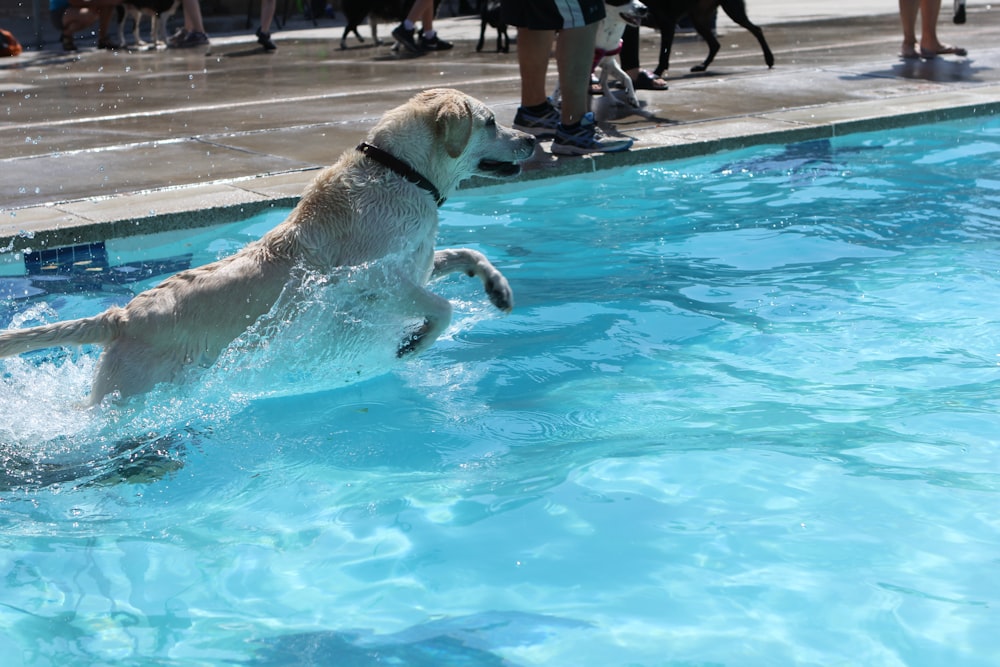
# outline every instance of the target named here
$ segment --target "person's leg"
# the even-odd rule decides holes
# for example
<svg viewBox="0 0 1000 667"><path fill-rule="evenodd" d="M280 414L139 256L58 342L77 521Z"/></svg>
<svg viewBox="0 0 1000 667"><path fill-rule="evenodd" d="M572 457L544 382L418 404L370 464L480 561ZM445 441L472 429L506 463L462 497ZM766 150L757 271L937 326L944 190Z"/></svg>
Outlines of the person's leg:
<svg viewBox="0 0 1000 667"><path fill-rule="evenodd" d="M276 0L261 0L261 12L260 27L262 32L269 33L275 12L276 6Z"/></svg>
<svg viewBox="0 0 1000 667"><path fill-rule="evenodd" d="M184 28L168 40L168 48L190 48L208 46L210 42L204 28L199 0L182 0L182 7L184 15Z"/></svg>
<svg viewBox="0 0 1000 667"><path fill-rule="evenodd" d="M560 31L556 40L556 57L561 97L561 122L567 126L577 124L587 111L588 90L591 70L593 62L595 41L598 25L594 23L583 27L564 29Z"/></svg>
<svg viewBox="0 0 1000 667"><path fill-rule="evenodd" d="M99 13L98 44L98 48L115 49L120 48L121 45L111 41L108 37L108 33L112 18L116 15L117 9L113 6L100 8ZM113 4L121 4L117 2Z"/></svg>
<svg viewBox="0 0 1000 667"><path fill-rule="evenodd" d="M431 13L433 13L433 0L416 0L412 6L407 16L402 23L392 31L392 37L411 53L418 53L421 49L417 44L414 35L416 22L423 19L429 6Z"/></svg>
<svg viewBox="0 0 1000 667"><path fill-rule="evenodd" d="M546 80L549 61L555 36L555 31L538 30L519 28L517 35L517 52L521 84L521 105L525 107L533 107L546 102L548 98L547 84Z"/></svg>
<svg viewBox="0 0 1000 667"><path fill-rule="evenodd" d="M265 51L275 51L277 47L271 39L270 28L274 15L276 7L276 0L261 0L261 16L260 25L256 33L258 43L262 46Z"/></svg>
<svg viewBox="0 0 1000 667"><path fill-rule="evenodd" d="M903 36L901 51L901 55L905 58L913 58L918 57L916 45L916 19L921 0L898 0L899 12Z"/></svg>
<svg viewBox="0 0 1000 667"><path fill-rule="evenodd" d="M938 55L945 54L952 54L962 56L968 55L966 49L957 46L942 44L937 35L937 27L941 6L941 0L920 0L921 29L920 46L920 56L924 58L934 58Z"/></svg>
<svg viewBox="0 0 1000 667"><path fill-rule="evenodd" d="M621 42L621 50L619 58L622 69L631 74L634 80L633 71L637 72L640 66L639 51L639 27L630 25L624 29Z"/></svg>
<svg viewBox="0 0 1000 667"><path fill-rule="evenodd" d="M70 6L63 15L63 34L71 36L89 28L97 21L99 17L97 13L87 8L81 8Z"/></svg>
<svg viewBox="0 0 1000 667"><path fill-rule="evenodd" d="M520 86L521 104L516 113L513 124L516 129L530 133L539 139L550 139L554 137L560 121L560 113L552 104L548 96L547 81L548 66L556 33L554 30L539 30L520 27L517 33L517 52L520 76Z"/></svg>
<svg viewBox="0 0 1000 667"><path fill-rule="evenodd" d="M188 32L201 33L205 33L199 0L182 0L182 6L184 17L184 27Z"/></svg>
<svg viewBox="0 0 1000 667"><path fill-rule="evenodd" d="M441 51L453 48L453 44L439 38L434 27L435 6L433 0L416 0L403 23L393 31L393 37L411 51ZM418 20L421 24L421 32L419 42L414 38L415 27Z"/></svg>
<svg viewBox="0 0 1000 667"><path fill-rule="evenodd" d="M940 44L938 40L936 29L941 7L941 0L920 0L921 35L920 40L921 49L928 51L936 51Z"/></svg>
<svg viewBox="0 0 1000 667"><path fill-rule="evenodd" d="M559 32L556 43L556 55L561 95L561 121L557 128L551 150L554 155L583 155L602 152L615 152L627 150L633 145L633 139L608 137L599 129L593 114L587 111L588 91L598 25L597 21L581 27L565 28Z"/></svg>
<svg viewBox="0 0 1000 667"><path fill-rule="evenodd" d="M86 30L98 22L98 48L116 48L107 38L111 19L115 11L115 6L120 4L122 0L71 0L63 15L62 43L65 50L71 51L76 49L73 39L73 34Z"/></svg>
<svg viewBox="0 0 1000 667"><path fill-rule="evenodd" d="M83 9L73 6L69 6L63 10L60 22L61 38L62 45L65 51L78 51L73 38L76 33L88 29L97 19L97 15L87 9Z"/></svg>
<svg viewBox="0 0 1000 667"><path fill-rule="evenodd" d="M624 30L622 38L622 48L619 58L622 69L629 75L636 89L660 91L668 89L668 84L663 78L641 68L639 56L640 38L639 28L635 26L628 26Z"/></svg>

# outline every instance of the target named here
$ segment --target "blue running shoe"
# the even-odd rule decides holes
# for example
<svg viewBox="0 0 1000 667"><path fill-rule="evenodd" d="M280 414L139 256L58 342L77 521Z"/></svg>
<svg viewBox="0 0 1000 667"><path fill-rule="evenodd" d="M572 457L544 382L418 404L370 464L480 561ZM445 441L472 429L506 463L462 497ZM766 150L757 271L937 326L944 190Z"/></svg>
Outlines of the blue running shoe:
<svg viewBox="0 0 1000 667"><path fill-rule="evenodd" d="M553 139L560 124L560 111L548 101L546 111L539 113L533 112L519 106L512 124L513 128L533 135L538 139Z"/></svg>
<svg viewBox="0 0 1000 667"><path fill-rule="evenodd" d="M629 138L611 138L606 136L597 125L592 112L587 112L576 127L568 128L559 123L551 150L552 154L563 155L584 155L594 153L610 153L628 150L635 143Z"/></svg>

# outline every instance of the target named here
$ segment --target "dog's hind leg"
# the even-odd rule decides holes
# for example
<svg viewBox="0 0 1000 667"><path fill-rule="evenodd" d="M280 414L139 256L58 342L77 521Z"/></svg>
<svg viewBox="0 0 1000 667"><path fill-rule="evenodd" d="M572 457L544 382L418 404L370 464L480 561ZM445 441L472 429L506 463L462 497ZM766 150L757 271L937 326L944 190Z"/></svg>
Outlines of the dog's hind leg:
<svg viewBox="0 0 1000 667"><path fill-rule="evenodd" d="M774 64L774 57L765 38L761 29L750 21L746 13L746 8L744 0L723 0L720 5L731 20L748 30L757 40L762 50L766 64L770 69Z"/></svg>
<svg viewBox="0 0 1000 667"><path fill-rule="evenodd" d="M145 343L123 337L117 338L106 345L98 363L89 399L92 404L97 405L109 394L116 392L125 397L146 393L158 384L174 381L184 366L183 359L173 357L168 354L158 353Z"/></svg>

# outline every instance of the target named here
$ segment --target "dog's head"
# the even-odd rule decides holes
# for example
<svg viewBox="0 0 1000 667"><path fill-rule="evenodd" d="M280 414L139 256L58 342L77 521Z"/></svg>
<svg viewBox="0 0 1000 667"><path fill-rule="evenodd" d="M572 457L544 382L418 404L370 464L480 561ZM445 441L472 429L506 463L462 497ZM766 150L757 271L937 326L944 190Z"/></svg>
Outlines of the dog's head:
<svg viewBox="0 0 1000 667"><path fill-rule="evenodd" d="M401 106L387 112L369 135L369 142L389 152L427 178L446 196L457 187L459 182L473 175L479 175L497 178L510 177L520 173L520 163L534 153L535 137L498 124L492 111L483 103L459 91L451 89L433 89L418 94Z"/></svg>
<svg viewBox="0 0 1000 667"><path fill-rule="evenodd" d="M638 0L605 0L606 17L616 17L628 24L634 26L639 26L641 22L648 12L647 6Z"/></svg>

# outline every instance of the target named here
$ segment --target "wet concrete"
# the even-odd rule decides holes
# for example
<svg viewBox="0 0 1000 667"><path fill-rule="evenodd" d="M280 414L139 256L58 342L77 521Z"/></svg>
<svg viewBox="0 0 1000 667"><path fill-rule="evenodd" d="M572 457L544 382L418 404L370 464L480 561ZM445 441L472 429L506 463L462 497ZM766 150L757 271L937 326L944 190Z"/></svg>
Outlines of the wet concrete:
<svg viewBox="0 0 1000 667"><path fill-rule="evenodd" d="M211 52L169 50L100 52L81 41L78 55L64 54L56 41L0 63L0 247L30 243L54 245L205 223L251 213L273 205L289 206L316 171L359 142L382 113L422 89L438 86L456 87L491 104L502 123L511 122L520 97L516 55L492 52L489 33L485 51L475 52L479 20L461 17L437 22L442 35L456 43L455 50L411 58L370 43L340 50L342 28L328 21L315 29L311 21L293 20L275 35L277 53L263 53L243 25L212 26ZM898 58L900 34L894 2L879 16L864 15L871 3L849 0L819 16L796 14L787 0L756 0L750 4L750 16L762 26L778 63L769 71L751 34L723 19L719 23L722 50L707 74L689 74L688 67L703 60L706 46L694 37L678 37L674 46L669 92L640 91L643 110L631 114L595 98L595 110L609 132L635 137L636 147L626 154L556 159L544 152L536 156L523 178L575 173L613 166L700 154L737 146L789 141L948 117L1000 111L1000 8L970 4L968 24L952 27L942 16L941 37L969 48L970 57L911 61ZM642 66L655 66L659 36L643 30Z"/></svg>

